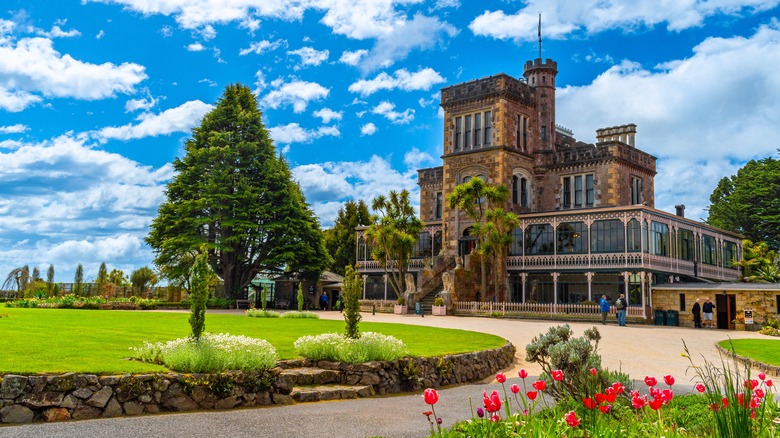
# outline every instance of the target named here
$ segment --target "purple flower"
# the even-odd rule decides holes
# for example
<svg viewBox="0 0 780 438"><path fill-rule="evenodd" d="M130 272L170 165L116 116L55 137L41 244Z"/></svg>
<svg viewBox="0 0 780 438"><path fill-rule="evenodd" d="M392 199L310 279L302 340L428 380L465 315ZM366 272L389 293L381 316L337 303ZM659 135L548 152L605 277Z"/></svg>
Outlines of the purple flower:
<svg viewBox="0 0 780 438"><path fill-rule="evenodd" d="M437 418L437 424L439 425L443 424L441 423L443 422L441 417Z"/></svg>
<svg viewBox="0 0 780 438"><path fill-rule="evenodd" d="M477 408L477 414L479 418L484 418L485 413L483 408L482 407L478 407L480 408Z"/></svg>

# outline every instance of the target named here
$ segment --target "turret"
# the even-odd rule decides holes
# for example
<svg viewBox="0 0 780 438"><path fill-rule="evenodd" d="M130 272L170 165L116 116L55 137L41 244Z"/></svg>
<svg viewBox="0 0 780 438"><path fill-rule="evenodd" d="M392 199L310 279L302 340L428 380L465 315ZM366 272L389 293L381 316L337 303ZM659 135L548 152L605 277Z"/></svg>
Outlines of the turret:
<svg viewBox="0 0 780 438"><path fill-rule="evenodd" d="M543 63L541 57L531 61L527 61L524 67L524 76L528 85L534 88L536 92L536 108L538 117L539 129L539 150L553 150L555 143L555 80L558 72L557 67L557 63L550 59L546 59Z"/></svg>

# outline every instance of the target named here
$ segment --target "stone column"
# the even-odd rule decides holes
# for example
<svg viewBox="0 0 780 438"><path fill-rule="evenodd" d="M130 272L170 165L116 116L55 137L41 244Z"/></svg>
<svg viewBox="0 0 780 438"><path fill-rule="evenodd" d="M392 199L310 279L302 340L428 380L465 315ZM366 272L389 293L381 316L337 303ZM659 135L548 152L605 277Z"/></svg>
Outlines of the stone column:
<svg viewBox="0 0 780 438"><path fill-rule="evenodd" d="M526 302L526 286L527 278L528 274L524 272L525 273L521 273L522 283L522 295L521 302L524 303Z"/></svg>
<svg viewBox="0 0 780 438"><path fill-rule="evenodd" d="M592 296L592 279L595 273L591 272L586 272L585 274L587 278L588 286L588 301L593 301Z"/></svg>
<svg viewBox="0 0 780 438"><path fill-rule="evenodd" d="M368 276L366 275L362 275L363 283L363 298L365 301L366 297L366 281Z"/></svg>

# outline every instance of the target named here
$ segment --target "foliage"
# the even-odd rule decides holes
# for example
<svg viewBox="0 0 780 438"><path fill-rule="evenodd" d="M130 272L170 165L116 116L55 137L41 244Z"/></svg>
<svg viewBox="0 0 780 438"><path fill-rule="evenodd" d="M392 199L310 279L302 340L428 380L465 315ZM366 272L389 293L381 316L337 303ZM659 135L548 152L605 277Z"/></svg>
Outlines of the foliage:
<svg viewBox="0 0 780 438"><path fill-rule="evenodd" d="M410 202L410 193L406 190L399 192L391 191L389 197L381 196L374 199L372 203L372 209L380 214L372 216L372 223L365 233L366 241L372 248L372 258L380 263L387 278L397 296L401 296L406 290L405 277L408 270L408 264L423 225L417 216Z"/></svg>
<svg viewBox="0 0 780 438"><path fill-rule="evenodd" d="M206 304L208 297L208 283L211 272L207 260L207 255L203 247L204 251L196 257L194 266L192 267L191 280L192 288L189 292L191 302L189 322L192 330L191 337L198 340L205 329L205 324Z"/></svg>
<svg viewBox="0 0 780 438"><path fill-rule="evenodd" d="M704 366L695 365L683 340L685 355L690 360L691 366L701 383L697 385L697 390L704 392L708 399L715 421L716 437L742 437L747 438L769 436L768 431L773 437L771 420L780 413L780 405L773 395L773 385L771 380L767 380L764 373L759 373L758 379L752 377L750 367L742 366L736 356L731 363L721 356L720 367L704 359Z"/></svg>
<svg viewBox="0 0 780 438"><path fill-rule="evenodd" d="M567 376L567 380L559 385L551 386L550 393L557 401L570 397L579 400L587 395L582 392L589 386L585 384L592 380L590 369L601 369L601 357L597 354L599 340L601 336L596 327L586 330L583 337L574 337L571 328L567 325L550 327L546 334L534 337L531 343L526 346L526 360L540 364L545 376L550 377L553 370L560 370ZM607 374L601 370L597 384L601 387L607 387Z"/></svg>
<svg viewBox="0 0 780 438"><path fill-rule="evenodd" d="M773 274L777 271L775 264L776 256L775 251L771 250L766 242L759 242L755 243L747 238L742 241L743 247L743 258L734 264L740 266L743 271L743 280L749 282L774 282Z"/></svg>
<svg viewBox="0 0 780 438"><path fill-rule="evenodd" d="M754 242L764 241L772 248L780 248L780 205L774 201L780 197L780 161L770 157L759 160L751 160L738 170L737 174L721 179L710 197L709 216L706 222L711 225L742 234Z"/></svg>
<svg viewBox="0 0 780 438"><path fill-rule="evenodd" d="M48 269L47 272L47 277L46 281L47 285L47 294L49 295L53 295L55 291L54 290L54 282L55 270L53 264L50 264Z"/></svg>
<svg viewBox="0 0 780 438"><path fill-rule="evenodd" d="M73 291L74 295L79 296L83 294L84 287L83 284L84 276L84 272L82 264L78 264L78 265L75 271L74 280Z"/></svg>
<svg viewBox="0 0 780 438"><path fill-rule="evenodd" d="M399 296L396 301L398 305L400 305L402 306L406 304L406 300L404 296Z"/></svg>
<svg viewBox="0 0 780 438"><path fill-rule="evenodd" d="M343 284L342 297L344 301L345 337L353 339L360 337L360 334L358 325L362 318L360 311L360 305L359 301L363 286L362 278L358 270L350 265L347 265L343 280Z"/></svg>
<svg viewBox="0 0 780 438"><path fill-rule="evenodd" d="M210 266L222 279L226 293L235 298L258 273L281 273L285 270L302 278L315 280L329 263L318 222L305 200L299 186L294 180L287 164L277 153L263 124L256 98L248 87L236 83L228 86L212 111L206 114L185 145L185 156L173 162L176 175L167 186L167 199L161 205L146 240L155 252L155 264L168 265L179 263L183 255L207 243Z"/></svg>
<svg viewBox="0 0 780 438"><path fill-rule="evenodd" d="M297 308L298 312L302 312L303 310L304 298L303 288L303 284L302 282L298 284L297 301Z"/></svg>
<svg viewBox="0 0 780 438"><path fill-rule="evenodd" d="M444 304L444 300L440 297L436 297L434 300L434 306L443 306Z"/></svg>
<svg viewBox="0 0 780 438"><path fill-rule="evenodd" d="M261 308L264 312L265 311L267 306L267 297L266 286L262 284L261 289Z"/></svg>
<svg viewBox="0 0 780 438"><path fill-rule="evenodd" d="M159 303L158 300L133 297L129 298L118 298L106 299L100 296L91 297L85 296L77 296L73 294L67 294L62 296L40 297L33 297L5 302L7 307L18 308L51 308L74 309L95 309L148 310L156 308Z"/></svg>
<svg viewBox="0 0 780 438"><path fill-rule="evenodd" d="M479 252L485 256L493 255L495 260L494 281L497 294L500 287L500 280L506 270L506 263L508 248L512 241L511 231L520 224L520 219L515 213L505 211L502 207L496 207L488 210L485 215L486 222L478 227L480 233L484 238Z"/></svg>
<svg viewBox="0 0 780 438"><path fill-rule="evenodd" d="M308 319L320 319L319 314L309 311L292 311L290 312L286 312L281 314L281 318L287 318Z"/></svg>
<svg viewBox="0 0 780 438"><path fill-rule="evenodd" d="M133 348L134 358L147 362L163 365L173 370L183 372L204 373L231 370L258 371L266 370L275 366L277 359L276 351L272 345L264 340L226 334L218 334L204 333L200 338L186 337L167 342L150 343L146 341L142 347Z"/></svg>
<svg viewBox="0 0 780 438"><path fill-rule="evenodd" d="M31 281L35 282L36 281L42 281L41 275L40 274L40 270L38 267L34 267L31 276Z"/></svg>
<svg viewBox="0 0 780 438"><path fill-rule="evenodd" d="M342 334L332 333L315 336L303 336L295 341L294 348L298 354L314 361L323 360L337 361L348 363L361 363L374 360L392 361L404 356L406 352L406 347L403 342L394 337L372 332L365 332L358 338L349 338Z"/></svg>
<svg viewBox="0 0 780 438"><path fill-rule="evenodd" d="M348 200L341 208L338 213L335 221L333 227L324 231L325 246L328 252L333 258L333 262L330 267L329 270L343 276L346 272L345 268L354 264L357 259L356 248L355 243L357 239L355 228L359 226L368 226L371 222L371 217L367 205L360 199L357 203L353 200Z"/></svg>
<svg viewBox="0 0 780 438"><path fill-rule="evenodd" d="M252 317L261 318L280 318L280 313L275 311L263 309L248 309L246 312L248 316Z"/></svg>
<svg viewBox="0 0 780 438"><path fill-rule="evenodd" d="M138 288L139 292L143 294L146 291L147 287L152 286L158 282L158 278L152 269L147 266L145 266L133 271L130 278L132 284L134 288Z"/></svg>
<svg viewBox="0 0 780 438"><path fill-rule="evenodd" d="M103 295L105 286L108 282L108 275L107 268L105 262L102 262L99 268L96 280L97 294Z"/></svg>
<svg viewBox="0 0 780 438"><path fill-rule="evenodd" d="M44 298L48 296L47 291L47 284L40 279L32 281L28 284L23 294L25 298Z"/></svg>
<svg viewBox="0 0 780 438"><path fill-rule="evenodd" d="M482 248L488 235L492 233L498 234L497 227L485 227L485 220L487 211L493 208L499 208L508 198L509 192L506 186L499 184L494 186L487 183L482 178L477 176L464 183L455 186L447 198L450 208L457 208L464 213L475 222L473 227L474 233L477 237L477 250L483 254L489 254L492 249L497 250L498 242L492 243L492 248ZM481 285L480 292L482 297L487 298L486 257L480 257L481 275Z"/></svg>
<svg viewBox="0 0 780 438"><path fill-rule="evenodd" d="M129 281L122 270L118 269L112 269L108 277L109 283L113 284L120 287L129 286L130 282Z"/></svg>

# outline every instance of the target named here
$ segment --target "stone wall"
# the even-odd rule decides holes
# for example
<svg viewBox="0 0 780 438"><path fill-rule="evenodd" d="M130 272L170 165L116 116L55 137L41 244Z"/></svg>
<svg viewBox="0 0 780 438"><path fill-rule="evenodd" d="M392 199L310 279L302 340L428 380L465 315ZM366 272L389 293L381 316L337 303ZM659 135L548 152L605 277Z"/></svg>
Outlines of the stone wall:
<svg viewBox="0 0 780 438"><path fill-rule="evenodd" d="M217 374L179 374L175 373L113 376L103 376L69 373L61 375L35 376L5 375L0 383L0 423L46 422L132 415L287 404L294 403L290 395L293 388L292 379L283 373L283 369L312 365L339 372L340 383L372 385L376 394L389 394L432 387L478 381L510 366L514 359L515 347L507 342L503 347L486 351L427 358L406 358L391 362L372 362L354 365L323 361L280 361L277 368L264 372L229 372Z"/></svg>

